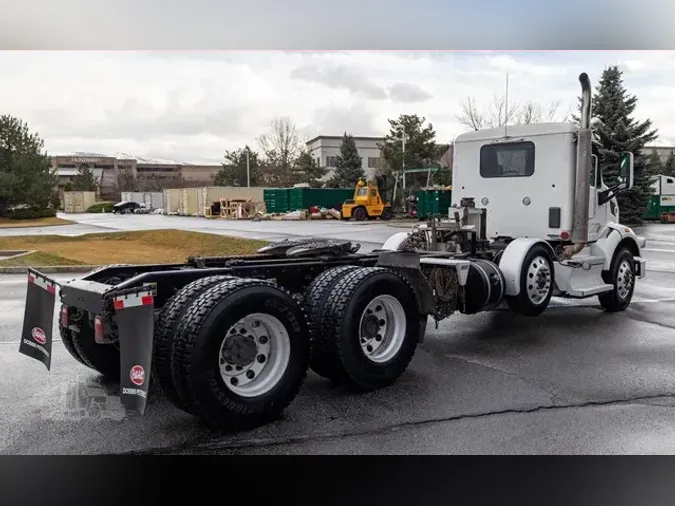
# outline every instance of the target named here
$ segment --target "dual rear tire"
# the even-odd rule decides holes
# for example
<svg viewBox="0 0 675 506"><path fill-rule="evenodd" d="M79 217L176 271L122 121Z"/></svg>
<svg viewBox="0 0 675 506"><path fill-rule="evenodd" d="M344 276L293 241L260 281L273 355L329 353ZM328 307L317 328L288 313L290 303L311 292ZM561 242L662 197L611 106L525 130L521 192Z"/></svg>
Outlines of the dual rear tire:
<svg viewBox="0 0 675 506"><path fill-rule="evenodd" d="M394 383L406 370L426 329L427 316L420 314L414 291L404 278L389 269L379 268L362 268L350 266L330 269L318 276L308 288L305 297L310 324L311 344L311 369L320 376L345 385L349 388L364 391L382 388Z"/></svg>
<svg viewBox="0 0 675 506"><path fill-rule="evenodd" d="M255 279L212 277L195 281L178 292L162 312L155 337L154 370L163 392L176 407L200 418L210 429L246 429L278 419L298 394L308 371L310 352L307 321L301 308L289 293L271 282Z"/></svg>

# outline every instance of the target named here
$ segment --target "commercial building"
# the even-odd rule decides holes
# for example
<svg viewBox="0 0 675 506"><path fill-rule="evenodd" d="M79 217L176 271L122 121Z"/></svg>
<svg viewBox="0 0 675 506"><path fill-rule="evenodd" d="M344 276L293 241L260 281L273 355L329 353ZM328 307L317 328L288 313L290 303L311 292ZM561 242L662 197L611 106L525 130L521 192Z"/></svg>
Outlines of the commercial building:
<svg viewBox="0 0 675 506"><path fill-rule="evenodd" d="M343 138L343 136L333 136L321 135L307 141L307 148L311 155L315 158L317 165L328 168L330 171L335 168L336 157L339 153ZM376 170L384 166L384 161L380 149L378 145L384 142L385 137L353 136L358 153L362 158L362 167L368 179L372 178L375 174ZM443 154L437 162L447 166L452 166L452 146L449 144L442 144L444 150Z"/></svg>
<svg viewBox="0 0 675 506"><path fill-rule="evenodd" d="M665 163L667 159L670 154L675 152L675 146L645 146L642 151L642 155L648 156L654 151L656 151L660 158L663 163Z"/></svg>
<svg viewBox="0 0 675 506"><path fill-rule="evenodd" d="M84 152L51 155L52 166L57 172L59 189L63 189L73 178L81 167L86 166L91 170L98 185L101 198L108 200L114 200L119 198L119 177L126 172L131 175L137 180L148 179L158 186L164 188L171 188L193 186L212 185L215 174L222 166L218 164L197 164L172 160L163 160L146 158L123 153L117 153L112 155Z"/></svg>

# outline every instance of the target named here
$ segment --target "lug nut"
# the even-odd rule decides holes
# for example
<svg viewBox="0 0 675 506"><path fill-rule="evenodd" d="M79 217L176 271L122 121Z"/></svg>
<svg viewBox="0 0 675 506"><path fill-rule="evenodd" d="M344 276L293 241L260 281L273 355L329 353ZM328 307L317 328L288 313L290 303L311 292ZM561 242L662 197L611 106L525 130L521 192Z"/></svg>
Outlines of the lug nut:
<svg viewBox="0 0 675 506"><path fill-rule="evenodd" d="M373 350L372 346L370 345L369 344L366 348L368 352L372 352Z"/></svg>
<svg viewBox="0 0 675 506"><path fill-rule="evenodd" d="M248 370L246 373L247 378L249 379L253 379L255 376L255 372L252 370Z"/></svg>
<svg viewBox="0 0 675 506"><path fill-rule="evenodd" d="M379 334L377 334L375 338L378 342L382 340L382 336Z"/></svg>
<svg viewBox="0 0 675 506"><path fill-rule="evenodd" d="M384 326L386 323L387 322L383 319L380 319L378 322L379 326Z"/></svg>
<svg viewBox="0 0 675 506"><path fill-rule="evenodd" d="M238 384L238 379L236 378L231 378L230 382L233 386L237 386Z"/></svg>
<svg viewBox="0 0 675 506"><path fill-rule="evenodd" d="M237 371L241 371L243 369L242 366L238 365L237 364L236 369Z"/></svg>
<svg viewBox="0 0 675 506"><path fill-rule="evenodd" d="M260 322L256 320L252 324L253 327L256 328L260 326Z"/></svg>
<svg viewBox="0 0 675 506"><path fill-rule="evenodd" d="M263 354L257 356L257 360L259 363L263 363L267 360L266 359L265 355L261 355Z"/></svg>
<svg viewBox="0 0 675 506"><path fill-rule="evenodd" d="M260 336L258 342L263 345L267 343L268 341L268 337L266 336Z"/></svg>
<svg viewBox="0 0 675 506"><path fill-rule="evenodd" d="M225 369L227 372L231 372L232 370L233 369L231 365L227 365L225 368Z"/></svg>
<svg viewBox="0 0 675 506"><path fill-rule="evenodd" d="M247 333L247 330L245 328L241 328L240 331L241 334L243 335Z"/></svg>

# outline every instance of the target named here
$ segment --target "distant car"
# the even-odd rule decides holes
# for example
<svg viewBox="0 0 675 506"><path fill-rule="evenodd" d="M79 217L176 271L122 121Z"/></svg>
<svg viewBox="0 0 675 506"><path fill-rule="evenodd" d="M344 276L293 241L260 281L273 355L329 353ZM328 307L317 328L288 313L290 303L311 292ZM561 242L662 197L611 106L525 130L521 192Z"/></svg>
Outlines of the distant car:
<svg viewBox="0 0 675 506"><path fill-rule="evenodd" d="M137 202L129 201L121 201L114 205L112 211L114 213L123 214L127 214L136 213L141 208L141 204Z"/></svg>

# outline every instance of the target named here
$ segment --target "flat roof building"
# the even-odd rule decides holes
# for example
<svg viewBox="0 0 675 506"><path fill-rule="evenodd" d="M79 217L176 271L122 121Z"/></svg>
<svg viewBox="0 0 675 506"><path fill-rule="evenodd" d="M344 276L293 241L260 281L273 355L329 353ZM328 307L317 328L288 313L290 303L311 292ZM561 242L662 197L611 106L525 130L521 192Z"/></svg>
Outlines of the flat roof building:
<svg viewBox="0 0 675 506"><path fill-rule="evenodd" d="M59 188L63 189L73 178L81 167L86 166L90 168L99 187L100 196L105 199L114 200L119 198L119 177L126 171L133 176L137 183L150 181L159 189L173 187L212 185L215 174L221 168L220 164L191 163L183 161L155 159L124 153L116 153L112 155L88 152L57 153L50 157L52 166L56 170Z"/></svg>

